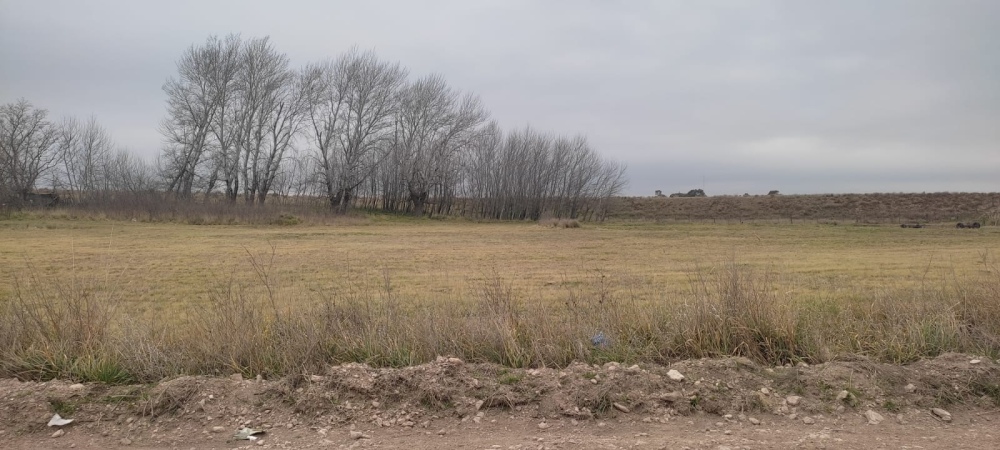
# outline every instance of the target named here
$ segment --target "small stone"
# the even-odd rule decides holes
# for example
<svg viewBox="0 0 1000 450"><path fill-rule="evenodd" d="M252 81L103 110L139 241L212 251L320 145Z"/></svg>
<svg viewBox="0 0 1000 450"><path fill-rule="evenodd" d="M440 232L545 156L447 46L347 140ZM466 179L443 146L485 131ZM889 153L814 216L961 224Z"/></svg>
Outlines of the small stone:
<svg viewBox="0 0 1000 450"><path fill-rule="evenodd" d="M753 417L751 417L747 420L753 425L760 425L761 423L761 421L760 420Z"/></svg>
<svg viewBox="0 0 1000 450"><path fill-rule="evenodd" d="M380 402L376 401L372 401L371 403L374 408L376 408L380 407Z"/></svg>
<svg viewBox="0 0 1000 450"><path fill-rule="evenodd" d="M807 416L802 419L802 420L804 424L810 425L815 424L815 419L811 417Z"/></svg>
<svg viewBox="0 0 1000 450"><path fill-rule="evenodd" d="M612 404L614 408L624 413L628 413L630 412L629 408L624 405L616 402Z"/></svg>
<svg viewBox="0 0 1000 450"><path fill-rule="evenodd" d="M222 426L215 426L211 428L211 431L214 433L219 433L224 431L226 429Z"/></svg>
<svg viewBox="0 0 1000 450"><path fill-rule="evenodd" d="M537 425L538 428L543 430L546 429L550 428L550 426L549 424L545 422L542 422Z"/></svg>
<svg viewBox="0 0 1000 450"><path fill-rule="evenodd" d="M84 389L85 386L83 384L77 383L69 386L69 389L72 390L76 391Z"/></svg>
<svg viewBox="0 0 1000 450"><path fill-rule="evenodd" d="M605 427L607 424L604 422L598 422L598 427Z"/></svg>
<svg viewBox="0 0 1000 450"><path fill-rule="evenodd" d="M979 359L974 359L969 361L969 364L975 365L976 364L980 364L981 362L981 360Z"/></svg>
<svg viewBox="0 0 1000 450"><path fill-rule="evenodd" d="M852 395L849 391L845 390L842 390L837 394L836 399L838 401L842 401L846 400L851 397L852 397Z"/></svg>
<svg viewBox="0 0 1000 450"><path fill-rule="evenodd" d="M798 419L798 415L794 413L793 413L788 416L788 418L791 420L796 420Z"/></svg>
<svg viewBox="0 0 1000 450"><path fill-rule="evenodd" d="M864 416L866 418L869 425L877 425L884 420L883 416L873 410L869 409L869 410L865 411Z"/></svg>
<svg viewBox="0 0 1000 450"><path fill-rule="evenodd" d="M788 405L793 406L797 406L800 404L801 398L800 396L796 396L792 395L794 396L787 396L785 400Z"/></svg>
<svg viewBox="0 0 1000 450"><path fill-rule="evenodd" d="M939 408L932 408L931 413L937 418L945 422L952 422L952 415L947 411L943 409Z"/></svg>
<svg viewBox="0 0 1000 450"><path fill-rule="evenodd" d="M915 392L916 388L916 386L911 383L909 384L908 384L903 388L905 392L910 393L911 393Z"/></svg>
<svg viewBox="0 0 1000 450"><path fill-rule="evenodd" d="M63 436L65 433L65 431L61 429L60 429L56 431L50 436L53 438L57 438Z"/></svg>
<svg viewBox="0 0 1000 450"><path fill-rule="evenodd" d="M598 380L596 378L592 378L590 381L591 383L596 385L597 383L598 385Z"/></svg>
<svg viewBox="0 0 1000 450"><path fill-rule="evenodd" d="M318 383L324 381L324 377L320 375L311 375L310 377L310 381L316 383Z"/></svg>
<svg viewBox="0 0 1000 450"><path fill-rule="evenodd" d="M119 442L121 445L126 446L127 446L131 445L132 441L131 439L126 438L122 438Z"/></svg>
<svg viewBox="0 0 1000 450"><path fill-rule="evenodd" d="M730 430L724 430L724 434L727 435L731 435L732 433L732 431Z"/></svg>
<svg viewBox="0 0 1000 450"><path fill-rule="evenodd" d="M673 381L682 381L686 378L680 372L674 369L670 369L667 374L668 378Z"/></svg>
<svg viewBox="0 0 1000 450"><path fill-rule="evenodd" d="M366 436L366 435L360 431L351 430L349 433L350 438L355 440L359 440L367 437Z"/></svg>
<svg viewBox="0 0 1000 450"><path fill-rule="evenodd" d="M770 389L766 387L764 387L760 389L760 392L765 395L769 395L770 393Z"/></svg>
<svg viewBox="0 0 1000 450"><path fill-rule="evenodd" d="M441 429L437 431L437 435L443 436L447 434L447 431L445 429Z"/></svg>

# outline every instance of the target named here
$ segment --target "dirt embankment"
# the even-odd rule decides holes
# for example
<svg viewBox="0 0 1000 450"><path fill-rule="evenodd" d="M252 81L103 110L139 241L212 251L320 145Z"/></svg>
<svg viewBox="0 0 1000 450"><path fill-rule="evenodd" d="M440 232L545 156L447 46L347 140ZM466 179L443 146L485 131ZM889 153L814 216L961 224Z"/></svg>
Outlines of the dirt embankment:
<svg viewBox="0 0 1000 450"><path fill-rule="evenodd" d="M626 197L614 199L609 206L608 218L628 220L698 221L713 220L733 221L804 220L824 220L869 223L949 223L953 226L960 221L977 221L994 226L1000 224L1000 193L925 193L921 194L885 193L847 194L724 196L685 198L653 197Z"/></svg>
<svg viewBox="0 0 1000 450"><path fill-rule="evenodd" d="M987 358L954 353L904 366L881 364L863 360L833 362L812 366L763 367L743 358L688 360L668 366L576 365L561 369L510 369L490 364L470 364L454 358L440 358L432 363L400 369L374 368L358 364L330 367L327 372L272 380L245 380L240 377L181 377L154 385L116 386L75 384L69 381L27 382L0 379L0 447L7 448L339 448L841 448L899 448L906 445L928 448L995 448L1000 442L1000 366ZM234 432L243 427L264 431L255 441L233 439ZM45 426L54 413L75 421L61 428Z"/></svg>

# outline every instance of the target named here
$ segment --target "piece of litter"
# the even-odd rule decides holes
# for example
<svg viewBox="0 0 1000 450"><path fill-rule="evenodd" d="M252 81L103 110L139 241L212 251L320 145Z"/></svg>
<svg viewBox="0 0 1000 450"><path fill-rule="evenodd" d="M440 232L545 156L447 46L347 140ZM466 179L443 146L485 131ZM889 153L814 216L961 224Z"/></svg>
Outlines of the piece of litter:
<svg viewBox="0 0 1000 450"><path fill-rule="evenodd" d="M253 441L257 439L256 435L264 434L266 432L263 430L256 430L246 427L244 427L236 432L233 437L234 439L239 440L249 440Z"/></svg>
<svg viewBox="0 0 1000 450"><path fill-rule="evenodd" d="M54 414L48 423L49 427L55 426L59 427L67 425L73 422L74 419L66 419L62 418L59 414Z"/></svg>
<svg viewBox="0 0 1000 450"><path fill-rule="evenodd" d="M611 343L610 339L602 332L599 332L590 338L591 344L595 347L604 349L609 347Z"/></svg>

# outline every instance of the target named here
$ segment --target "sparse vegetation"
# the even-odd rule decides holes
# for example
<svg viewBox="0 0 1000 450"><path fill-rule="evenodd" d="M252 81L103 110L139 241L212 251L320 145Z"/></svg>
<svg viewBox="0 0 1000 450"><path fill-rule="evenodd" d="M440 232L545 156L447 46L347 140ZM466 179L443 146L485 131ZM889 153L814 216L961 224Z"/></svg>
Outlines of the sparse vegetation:
<svg viewBox="0 0 1000 450"><path fill-rule="evenodd" d="M771 364L826 361L844 355L862 355L882 361L904 362L952 351L1000 357L1000 272L990 251L974 250L967 234L944 234L935 245L942 254L967 240L969 247L954 254L976 254L965 265L952 262L931 270L924 259L893 273L888 266L869 283L861 262L876 255L861 248L817 258L837 235L823 234L825 241L798 240L798 233L842 233L849 229L775 226L755 230L752 246L725 262L668 269L679 272L667 282L654 282L666 265L642 272L637 269L656 263L649 250L653 241L628 244L648 249L635 264L636 273L568 272L569 265L535 272L534 264L551 264L544 247L561 248L572 242L594 256L636 258L624 244L650 232L663 246L662 228L608 228L544 235L545 244L524 245L516 240L533 238L540 228L521 225L432 224L400 225L338 227L338 231L370 251L390 233L446 233L449 243L462 238L454 233L484 233L526 253L495 254L494 264L508 258L536 277L551 272L558 281L548 289L519 278L512 264L485 271L456 272L457 285L426 284L440 295L420 296L419 271L405 270L398 263L424 257L412 252L396 262L381 254L383 271L371 271L372 261L334 262L337 282L326 287L302 288L302 271L317 264L282 256L314 247L318 241L338 246L328 228L308 227L288 236L286 227L208 229L206 238L217 239L219 231L260 239L269 236L283 240L262 251L244 247L226 257L230 264L215 267L216 278L179 284L150 269L142 269L143 277L133 278L115 258L128 258L112 250L88 249L77 243L77 267L61 272L47 260L18 271L4 270L13 287L0 300L0 375L31 379L67 378L117 383L155 380L178 374L276 375L318 371L327 364L356 361L379 366L404 366L433 360L438 355L455 355L467 361L495 362L508 367L563 367L576 360L599 364L607 361L665 363L678 359L736 355ZM178 250L199 248L200 235L178 236L204 227L136 224L118 232L140 240L145 229L174 243L144 242ZM694 262L702 259L708 241L725 248L721 241L731 228L680 227L670 258L682 255L680 243L687 242ZM915 235L895 227L882 227L879 252L892 261L909 261L902 252ZM6 235L41 251L55 233L74 233L67 219L55 230L19 232L19 222L6 223ZM200 284L209 286L202 301L161 298L149 304L149 289L194 293ZM808 253L775 263L783 239L799 248L814 245ZM100 222L79 224L84 234L92 227L107 231ZM849 239L868 241L867 235L852 234L838 239ZM605 241L610 245L598 254L594 243ZM598 332L604 337L599 348L591 342ZM214 259L225 253L212 249L206 256ZM983 395L991 395L995 388L984 384ZM832 260L853 258L836 266ZM432 259L448 261L441 252Z"/></svg>

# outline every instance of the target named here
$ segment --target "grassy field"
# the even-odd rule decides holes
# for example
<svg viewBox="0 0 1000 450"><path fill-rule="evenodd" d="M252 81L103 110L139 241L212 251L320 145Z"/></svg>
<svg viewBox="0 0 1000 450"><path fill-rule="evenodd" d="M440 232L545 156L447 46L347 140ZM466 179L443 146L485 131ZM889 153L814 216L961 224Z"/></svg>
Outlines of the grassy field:
<svg viewBox="0 0 1000 450"><path fill-rule="evenodd" d="M996 268L1000 229L957 230L946 225L921 229L827 224L718 224L588 223L580 228L554 228L532 223L480 223L375 217L325 225L267 226L213 226L39 217L0 221L0 309L7 334L0 332L0 344L9 349L0 359L0 372L30 377L69 373L79 378L107 378L108 365L130 380L193 372L285 373L322 361L357 361L393 365L421 362L444 352L516 366L564 364L573 359L653 360L722 354L741 354L771 362L826 359L849 353L897 361L948 350L994 352L1000 351L1000 273ZM588 341L596 333L606 333L614 344L593 346Z"/></svg>
<svg viewBox="0 0 1000 450"><path fill-rule="evenodd" d="M480 224L455 221L418 221L398 220L336 226L296 226L292 227L214 226L51 219L0 222L0 263L4 293L9 296L14 277L33 273L60 279L118 279L133 310L168 311L176 305L207 300L214 285L226 282L233 272L251 272L250 257L270 262L273 246L273 281L282 288L295 291L286 301L305 301L345 288L352 283L382 283L387 275L399 297L427 299L464 297L484 279L496 275L509 278L520 292L545 301L563 297L568 288L603 277L631 280L631 288L641 287L649 300L690 290L691 275L732 259L753 269L769 269L781 275L780 286L803 296L834 295L848 288L906 285L952 275L969 275L981 270L1000 245L1000 229L960 230L943 227L914 230L888 226L645 224L590 224L578 229L544 227L531 223Z"/></svg>

